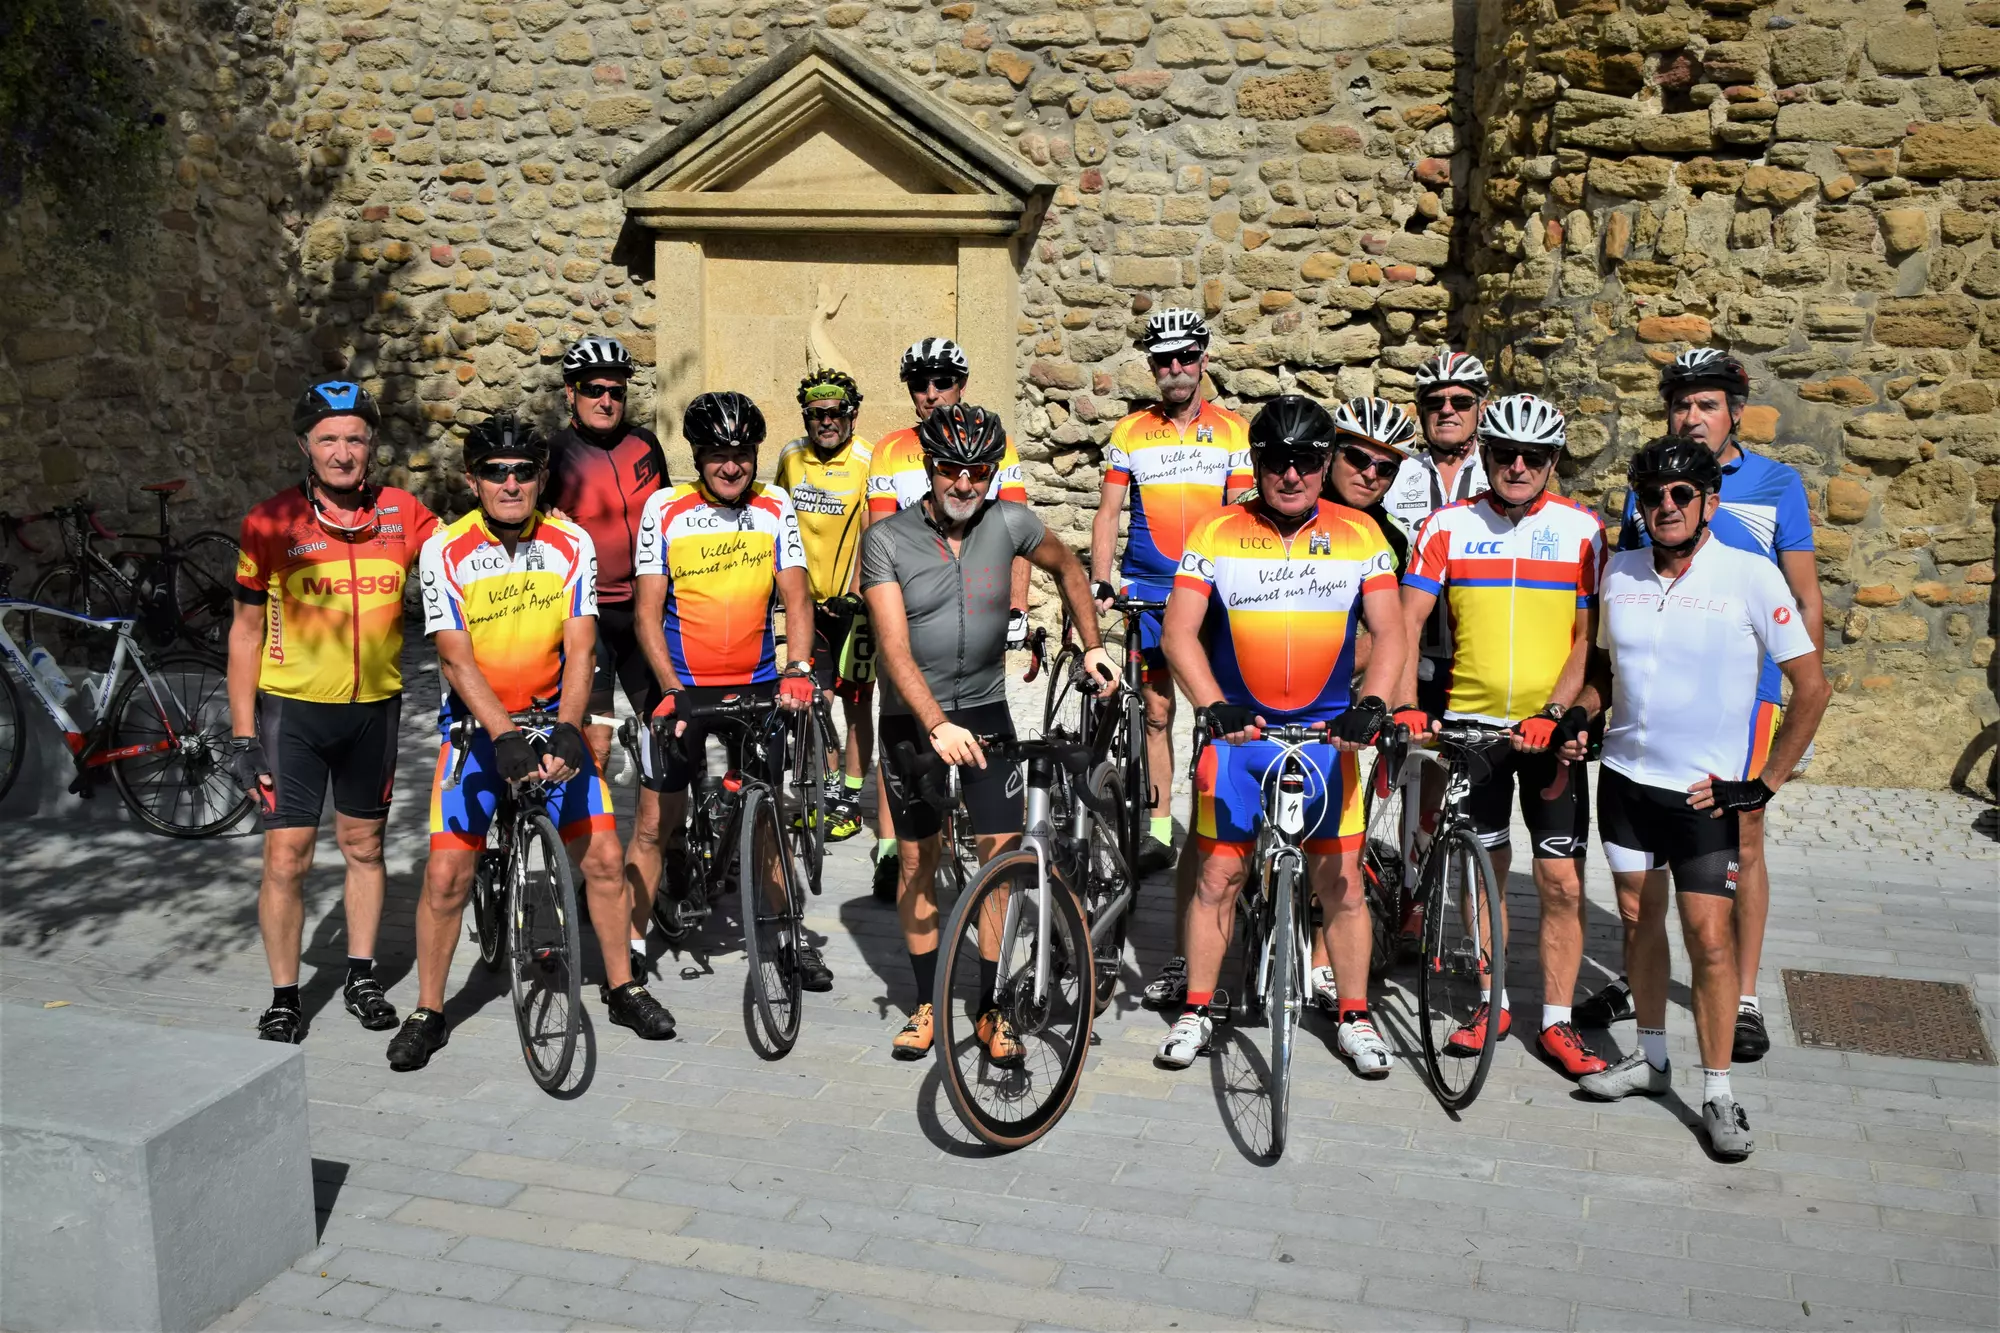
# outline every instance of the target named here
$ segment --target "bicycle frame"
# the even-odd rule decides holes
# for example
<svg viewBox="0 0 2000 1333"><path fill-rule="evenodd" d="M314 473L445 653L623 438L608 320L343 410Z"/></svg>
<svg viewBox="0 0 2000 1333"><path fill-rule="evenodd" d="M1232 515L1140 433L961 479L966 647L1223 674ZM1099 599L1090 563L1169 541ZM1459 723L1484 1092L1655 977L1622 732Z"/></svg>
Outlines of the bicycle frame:
<svg viewBox="0 0 2000 1333"><path fill-rule="evenodd" d="M180 742L173 729L174 711L166 708L162 693L186 716L184 705L147 668L144 655L133 638L134 618L97 618L19 598L0 598L0 658L11 665L58 729L79 770L97 768L140 755L168 751ZM88 736L65 706L52 696L28 664L26 653L7 632L4 619L11 613L31 613L69 620L117 637L110 669L105 673L98 693L92 698L93 712L101 725L115 691L124 678L127 660L139 674L160 713L168 738L154 744L130 746L90 753Z"/></svg>
<svg viewBox="0 0 2000 1333"><path fill-rule="evenodd" d="M1262 738L1278 743L1281 751L1264 776L1264 820L1259 832L1257 854L1259 898L1266 901L1264 910L1274 912L1276 906L1268 901L1270 888L1282 868L1291 868L1297 885L1308 884L1303 840L1306 802L1306 767L1301 756L1306 744L1328 743L1328 733L1294 726L1266 730ZM1260 995L1270 995L1270 966L1274 941L1267 934L1258 974ZM1295 914L1301 944L1305 942L1305 914ZM1310 957L1309 949L1300 956Z"/></svg>

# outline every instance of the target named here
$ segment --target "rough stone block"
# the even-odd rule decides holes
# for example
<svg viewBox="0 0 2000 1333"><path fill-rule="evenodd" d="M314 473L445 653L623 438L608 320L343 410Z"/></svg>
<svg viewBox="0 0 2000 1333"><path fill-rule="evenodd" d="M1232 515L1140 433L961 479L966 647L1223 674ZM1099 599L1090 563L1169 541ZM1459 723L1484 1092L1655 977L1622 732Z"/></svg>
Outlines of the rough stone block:
<svg viewBox="0 0 2000 1333"><path fill-rule="evenodd" d="M1751 203L1788 207L1807 196L1818 184L1818 178L1810 173L1789 171L1769 166L1751 166L1744 175L1740 189L1741 197Z"/></svg>
<svg viewBox="0 0 2000 1333"><path fill-rule="evenodd" d="M1967 72L2000 68L2000 30L1981 26L1966 26L1942 34L1938 43L1938 64L1946 71Z"/></svg>
<svg viewBox="0 0 2000 1333"><path fill-rule="evenodd" d="M1884 297L1878 305L1874 332L1875 340L1888 346L1954 348L1963 346L1976 332L1979 311L1975 302L1963 296L1924 296L1920 297Z"/></svg>
<svg viewBox="0 0 2000 1333"><path fill-rule="evenodd" d="M1927 18L1912 21L1885 24L1873 27L1868 34L1865 48L1869 59L1880 74L1927 74L1938 59L1938 40L1934 25Z"/></svg>
<svg viewBox="0 0 2000 1333"><path fill-rule="evenodd" d="M0 1004L0 1251L0 1324L12 1330L99 1328L198 1329L240 1302L316 1244L303 1053L297 1049L238 1036L146 1025L71 1008L48 1010Z"/></svg>
<svg viewBox="0 0 2000 1333"><path fill-rule="evenodd" d="M1909 124L1907 115L1890 108L1876 108L1847 103L1836 105L1799 103L1782 107L1776 122L1777 139L1826 142L1864 147L1882 147L1896 144L1904 138Z"/></svg>
<svg viewBox="0 0 2000 1333"><path fill-rule="evenodd" d="M1781 31L1771 44L1770 67L1773 80L1781 86L1838 77L1845 73L1847 56L1845 40L1839 30L1800 26Z"/></svg>
<svg viewBox="0 0 2000 1333"><path fill-rule="evenodd" d="M1921 178L1960 177L1982 180L2000 178L2000 127L1988 126L1931 124L1917 124L1901 145L1899 165L1902 175Z"/></svg>
<svg viewBox="0 0 2000 1333"><path fill-rule="evenodd" d="M1234 64L1231 43L1214 23L1196 18L1176 18L1160 23L1154 33L1154 54L1158 64L1167 67Z"/></svg>

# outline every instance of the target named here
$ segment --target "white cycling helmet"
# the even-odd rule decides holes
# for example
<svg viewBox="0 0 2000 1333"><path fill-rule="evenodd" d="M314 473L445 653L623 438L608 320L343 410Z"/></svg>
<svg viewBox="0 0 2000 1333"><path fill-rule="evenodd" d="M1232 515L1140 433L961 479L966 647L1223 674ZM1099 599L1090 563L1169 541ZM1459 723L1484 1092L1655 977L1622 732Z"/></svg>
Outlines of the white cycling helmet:
<svg viewBox="0 0 2000 1333"><path fill-rule="evenodd" d="M905 382L934 374L952 374L962 379L969 378L969 362L962 348L953 341L943 338L925 338L911 345L902 355L898 377Z"/></svg>
<svg viewBox="0 0 2000 1333"><path fill-rule="evenodd" d="M1416 426L1400 406L1384 399L1372 397L1356 397L1340 404L1332 416L1337 445L1341 436L1352 436L1407 459L1416 456L1411 444L1416 436Z"/></svg>
<svg viewBox="0 0 2000 1333"><path fill-rule="evenodd" d="M1552 404L1534 395L1523 393L1503 397L1487 405L1481 416L1477 432L1481 442L1504 443L1543 448L1560 452L1566 444L1566 425L1563 413Z"/></svg>
<svg viewBox="0 0 2000 1333"><path fill-rule="evenodd" d="M634 365L630 354L616 338L592 334L577 341L565 352L562 363L562 373L565 384L575 383L591 376L607 374L629 378L633 374Z"/></svg>
<svg viewBox="0 0 2000 1333"><path fill-rule="evenodd" d="M1479 396L1483 396L1491 386L1487 370L1477 357L1469 353L1453 351L1446 349L1421 365L1415 372L1415 394L1420 401L1428 393L1455 384L1469 389Z"/></svg>
<svg viewBox="0 0 2000 1333"><path fill-rule="evenodd" d="M1174 352L1192 349L1206 349L1210 341L1210 332L1203 318L1195 311L1183 308L1166 308L1153 313L1148 320L1146 330L1141 340L1141 348L1149 354Z"/></svg>

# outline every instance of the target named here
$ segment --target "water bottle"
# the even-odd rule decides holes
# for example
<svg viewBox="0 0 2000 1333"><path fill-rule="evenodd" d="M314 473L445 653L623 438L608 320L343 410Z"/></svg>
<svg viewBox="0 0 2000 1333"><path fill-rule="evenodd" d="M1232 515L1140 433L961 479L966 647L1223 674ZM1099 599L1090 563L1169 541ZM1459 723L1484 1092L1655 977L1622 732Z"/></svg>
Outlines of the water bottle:
<svg viewBox="0 0 2000 1333"><path fill-rule="evenodd" d="M72 686L66 673L45 647L31 641L27 645L27 658L29 669L46 693L59 704L67 703L72 693Z"/></svg>

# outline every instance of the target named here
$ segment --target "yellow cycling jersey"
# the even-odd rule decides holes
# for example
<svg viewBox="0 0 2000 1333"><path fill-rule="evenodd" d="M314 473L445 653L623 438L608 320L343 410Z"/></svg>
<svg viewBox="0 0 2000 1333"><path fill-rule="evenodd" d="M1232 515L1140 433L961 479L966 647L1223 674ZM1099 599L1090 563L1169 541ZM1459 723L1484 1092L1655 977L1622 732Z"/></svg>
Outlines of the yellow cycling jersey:
<svg viewBox="0 0 2000 1333"><path fill-rule="evenodd" d="M916 503L931 490L925 466L923 448L914 426L887 434L874 447L868 483L868 503L871 519L880 519ZM987 498L1027 503L1020 459L1010 435L1006 441L1000 465L988 490Z"/></svg>
<svg viewBox="0 0 2000 1333"><path fill-rule="evenodd" d="M772 485L789 493L800 530L813 600L822 602L850 591L861 535L873 446L863 438L855 437L829 458L803 439L792 440L779 453Z"/></svg>

